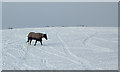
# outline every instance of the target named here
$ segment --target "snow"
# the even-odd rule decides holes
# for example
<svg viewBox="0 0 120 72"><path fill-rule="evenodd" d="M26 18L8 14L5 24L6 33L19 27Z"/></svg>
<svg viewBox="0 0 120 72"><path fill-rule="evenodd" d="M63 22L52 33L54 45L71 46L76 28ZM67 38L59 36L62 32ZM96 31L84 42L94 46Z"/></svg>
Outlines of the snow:
<svg viewBox="0 0 120 72"><path fill-rule="evenodd" d="M118 31L117 27L47 27L45 28L26 28L7 30L7 29L2 31L3 35L2 36L2 47L3 45L2 53L2 57L3 61L2 62L2 66L3 70L117 70L118 68ZM32 45L28 45L26 42L27 40L27 36L29 32L37 32L46 33L48 36L48 40L43 39L43 46L41 46L40 42L37 43L35 47L34 45L35 41L32 41Z"/></svg>

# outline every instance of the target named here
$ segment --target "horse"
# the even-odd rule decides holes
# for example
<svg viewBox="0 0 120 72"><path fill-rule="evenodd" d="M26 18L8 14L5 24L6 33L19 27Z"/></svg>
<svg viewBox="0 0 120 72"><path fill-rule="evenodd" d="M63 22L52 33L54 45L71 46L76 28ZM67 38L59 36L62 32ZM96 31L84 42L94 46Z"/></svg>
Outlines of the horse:
<svg viewBox="0 0 120 72"><path fill-rule="evenodd" d="M30 32L28 35L28 42L27 40L28 44L30 40L30 46L32 41L32 40L36 40L34 46L36 46L37 41L40 41L41 45L43 45L42 42L42 38L45 38L47 41L47 34L40 33Z"/></svg>

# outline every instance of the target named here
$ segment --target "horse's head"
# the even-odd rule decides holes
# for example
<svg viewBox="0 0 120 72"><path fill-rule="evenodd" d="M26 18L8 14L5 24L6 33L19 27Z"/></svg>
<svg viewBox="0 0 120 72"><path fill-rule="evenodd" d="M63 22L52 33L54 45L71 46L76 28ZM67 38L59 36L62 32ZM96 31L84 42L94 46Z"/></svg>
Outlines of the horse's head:
<svg viewBox="0 0 120 72"><path fill-rule="evenodd" d="M43 37L47 40L47 33L46 35L45 33Z"/></svg>

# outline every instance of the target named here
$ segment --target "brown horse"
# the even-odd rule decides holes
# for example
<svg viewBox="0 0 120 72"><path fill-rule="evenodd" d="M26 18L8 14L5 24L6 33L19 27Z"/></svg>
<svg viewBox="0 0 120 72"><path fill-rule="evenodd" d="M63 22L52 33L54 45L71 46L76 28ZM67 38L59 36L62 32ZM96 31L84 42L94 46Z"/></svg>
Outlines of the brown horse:
<svg viewBox="0 0 120 72"><path fill-rule="evenodd" d="M26 42L29 42L30 40L30 44L31 46L31 42L32 40L36 40L34 46L36 45L37 41L41 41L40 42L42 46L42 38L45 38L47 41L47 34L40 33L30 32L28 35L28 41Z"/></svg>

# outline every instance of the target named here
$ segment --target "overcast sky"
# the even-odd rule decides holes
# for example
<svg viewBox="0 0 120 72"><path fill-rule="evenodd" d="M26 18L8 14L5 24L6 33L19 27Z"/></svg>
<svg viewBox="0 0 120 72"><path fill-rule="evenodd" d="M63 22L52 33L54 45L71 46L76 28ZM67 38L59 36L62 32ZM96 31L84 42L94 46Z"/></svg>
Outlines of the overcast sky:
<svg viewBox="0 0 120 72"><path fill-rule="evenodd" d="M118 24L118 3L116 2L8 2L4 2L2 7L2 11L3 19L2 17L3 24L2 24L3 29L10 27L16 28L27 27L35 27L52 26L75 26L80 25L95 26L106 26L110 27L113 26L117 26Z"/></svg>

